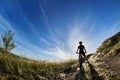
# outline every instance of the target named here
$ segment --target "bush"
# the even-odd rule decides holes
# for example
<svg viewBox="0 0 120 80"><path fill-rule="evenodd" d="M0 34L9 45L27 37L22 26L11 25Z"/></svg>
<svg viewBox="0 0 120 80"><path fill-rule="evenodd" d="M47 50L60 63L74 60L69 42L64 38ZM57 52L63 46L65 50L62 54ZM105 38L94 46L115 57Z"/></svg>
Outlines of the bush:
<svg viewBox="0 0 120 80"><path fill-rule="evenodd" d="M13 40L13 35L12 31L9 30L5 32L2 36L2 45L1 43L2 46L1 47L7 52L8 52L15 48L16 47Z"/></svg>

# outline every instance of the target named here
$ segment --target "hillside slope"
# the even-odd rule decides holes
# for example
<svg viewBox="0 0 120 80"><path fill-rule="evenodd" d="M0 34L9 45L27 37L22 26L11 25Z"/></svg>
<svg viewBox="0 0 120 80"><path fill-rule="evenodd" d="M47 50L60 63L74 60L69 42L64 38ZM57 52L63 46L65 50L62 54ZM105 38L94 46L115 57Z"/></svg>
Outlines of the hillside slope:
<svg viewBox="0 0 120 80"><path fill-rule="evenodd" d="M118 79L120 80L120 60L119 62L120 58L120 32L117 33L111 37L105 40L102 44L97 50L95 54L92 55L89 59L99 74L100 75L104 77L105 79L106 80L115 80L113 79L118 80Z"/></svg>
<svg viewBox="0 0 120 80"><path fill-rule="evenodd" d="M96 52L99 53L103 53L104 55L107 54L113 54L111 55L119 54L120 52L120 32L117 33L111 37L105 40L102 44L97 50Z"/></svg>

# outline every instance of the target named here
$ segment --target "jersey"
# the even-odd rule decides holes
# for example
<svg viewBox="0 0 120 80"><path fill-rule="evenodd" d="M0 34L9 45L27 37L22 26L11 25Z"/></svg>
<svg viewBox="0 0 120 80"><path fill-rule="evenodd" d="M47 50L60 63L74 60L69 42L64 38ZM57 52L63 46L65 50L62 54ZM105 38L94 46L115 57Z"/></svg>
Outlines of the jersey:
<svg viewBox="0 0 120 80"><path fill-rule="evenodd" d="M84 45L80 45L78 46L79 52L80 53L85 53L84 50L85 49Z"/></svg>

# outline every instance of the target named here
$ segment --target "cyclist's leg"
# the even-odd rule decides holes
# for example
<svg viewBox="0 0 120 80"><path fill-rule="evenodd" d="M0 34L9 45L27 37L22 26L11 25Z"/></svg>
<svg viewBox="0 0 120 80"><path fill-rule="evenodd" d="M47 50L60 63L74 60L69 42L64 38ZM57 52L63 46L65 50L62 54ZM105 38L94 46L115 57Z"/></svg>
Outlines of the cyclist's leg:
<svg viewBox="0 0 120 80"><path fill-rule="evenodd" d="M81 71L82 63L82 56L83 55L79 54L79 61L80 69Z"/></svg>
<svg viewBox="0 0 120 80"><path fill-rule="evenodd" d="M82 61L82 54L79 54L79 63L83 62Z"/></svg>

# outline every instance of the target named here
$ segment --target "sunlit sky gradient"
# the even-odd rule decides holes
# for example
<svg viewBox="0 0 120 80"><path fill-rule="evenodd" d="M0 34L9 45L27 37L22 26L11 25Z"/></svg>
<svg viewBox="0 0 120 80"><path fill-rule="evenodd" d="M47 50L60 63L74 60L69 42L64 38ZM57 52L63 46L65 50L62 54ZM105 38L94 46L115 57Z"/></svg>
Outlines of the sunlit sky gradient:
<svg viewBox="0 0 120 80"><path fill-rule="evenodd" d="M13 52L18 55L27 57L32 59L39 60L48 60L53 61L64 60L74 58L78 58L76 52L75 54L76 50L79 41L83 41L83 43L86 47L88 54L92 52L95 52L96 48L100 45L102 41L111 36L117 32L120 31L120 0L0 0L0 34L2 34L7 30L12 30L15 35L14 34L14 39L17 46L12 52Z"/></svg>

